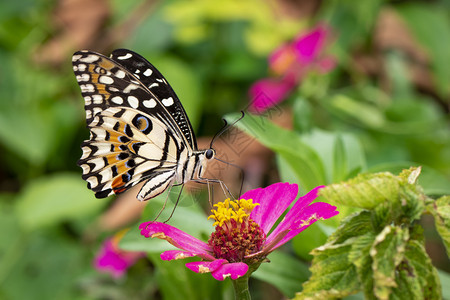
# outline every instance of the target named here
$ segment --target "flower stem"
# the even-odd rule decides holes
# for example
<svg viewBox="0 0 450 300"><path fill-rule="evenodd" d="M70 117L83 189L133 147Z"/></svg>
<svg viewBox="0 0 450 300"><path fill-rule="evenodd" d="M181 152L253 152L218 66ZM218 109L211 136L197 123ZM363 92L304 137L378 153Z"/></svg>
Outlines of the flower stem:
<svg viewBox="0 0 450 300"><path fill-rule="evenodd" d="M232 280L233 285L235 293L235 299L238 300L251 300L248 283L249 279L249 274L247 274L235 280Z"/></svg>
<svg viewBox="0 0 450 300"><path fill-rule="evenodd" d="M251 300L251 297L248 284L251 274L258 269L261 263L262 262L257 262L249 265L249 269L245 275L236 279L237 280L232 280L233 285L235 293L235 299L238 300Z"/></svg>

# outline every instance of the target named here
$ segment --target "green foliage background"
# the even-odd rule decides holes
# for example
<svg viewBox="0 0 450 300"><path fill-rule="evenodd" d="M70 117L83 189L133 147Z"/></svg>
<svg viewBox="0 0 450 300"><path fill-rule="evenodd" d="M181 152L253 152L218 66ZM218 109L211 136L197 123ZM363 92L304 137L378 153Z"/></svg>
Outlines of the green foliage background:
<svg viewBox="0 0 450 300"><path fill-rule="evenodd" d="M221 119L225 114L230 121L237 117L231 113L248 108L248 89L253 82L267 76L267 56L277 47L319 22L327 23L338 35L326 51L337 58L337 67L329 74L309 74L282 105L293 112L293 130L283 129L264 118L264 126L252 126L264 117L247 115L238 126L247 131L275 153L273 163L281 180L299 183L302 193L318 185L337 183L352 178L358 174L389 171L395 174L411 166L423 166L419 182L427 196L434 198L450 193L450 136L448 115L450 104L450 3L446 1L349 1L323 1L314 14L300 18L286 17L276 9L283 2L248 0L235 1L173 0L152 3L148 13L128 35L106 49L129 48L141 54L158 67L174 88L184 105L198 136L213 135L221 126ZM58 2L47 0L0 1L0 233L0 299L175 299L183 297L190 299L229 299L233 297L230 283L218 283L209 276L196 274L186 269L183 262L161 262L158 253L167 246L164 242L144 239L139 234L135 223L120 245L125 249L151 252L148 259L139 261L123 279L115 280L92 269L92 260L103 239L116 232L99 232L96 221L114 200L96 198L86 187L76 163L81 154L79 145L88 135L85 125L83 102L71 66L71 54L79 48L62 45L65 59L54 65L42 56L42 47L65 30L55 17ZM253 276L251 287L254 299L292 298L310 276L308 265L311 260L310 250L323 244L341 221L337 218L310 228L286 247L268 257L273 263L263 265ZM387 10L398 15L427 56L431 88L425 91L414 84L408 65L412 56L398 49L385 49L377 54L386 76L364 73L355 66L355 54L376 52L374 34L380 15ZM206 221L199 202L179 207L170 223L196 236L206 238L213 228ZM106 1L110 14L98 34L98 40L110 34L145 1ZM154 199L145 209L141 220L150 221L161 206L161 199ZM444 298L450 299L450 274L439 271ZM341 219L351 214L355 208L338 207ZM448 260L437 267L450 273ZM436 234L425 232L425 239L436 240ZM362 293L348 298L363 298ZM161 218L172 210L168 207Z"/></svg>

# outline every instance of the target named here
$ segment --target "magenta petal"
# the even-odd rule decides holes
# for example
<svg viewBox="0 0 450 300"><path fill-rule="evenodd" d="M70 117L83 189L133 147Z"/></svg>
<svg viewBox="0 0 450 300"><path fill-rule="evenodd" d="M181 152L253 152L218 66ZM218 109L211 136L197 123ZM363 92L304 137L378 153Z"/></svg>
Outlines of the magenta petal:
<svg viewBox="0 0 450 300"><path fill-rule="evenodd" d="M255 222L259 224L262 229L266 234L269 232L273 225L295 199L298 193L298 187L296 184L282 183L276 183L264 188L260 188L249 191L245 193L241 197L241 199L253 199L253 203L259 203L260 205L256 206L251 213L250 216Z"/></svg>
<svg viewBox="0 0 450 300"><path fill-rule="evenodd" d="M270 108L276 105L285 99L297 84L294 81L287 77L280 80L276 79L272 79L268 78L262 79L254 83L250 88L249 93L251 101L251 110L257 113L261 113Z"/></svg>
<svg viewBox="0 0 450 300"><path fill-rule="evenodd" d="M305 209L305 213L301 218L308 221L304 223L298 222L290 229L289 233L284 236L272 249L276 249L297 235L304 230L317 221L331 218L340 213L336 209L336 207L329 204L321 202L318 202L313 204L309 207ZM314 212L309 212L310 207L312 211L317 210L317 205L323 205L322 209L327 210L320 213L316 212L314 217Z"/></svg>
<svg viewBox="0 0 450 300"><path fill-rule="evenodd" d="M279 233L290 229L293 223L299 220L298 217L308 205L316 199L318 195L318 191L325 186L319 186L308 192L306 195L299 198L288 212L284 218L267 238L266 243L270 243L270 241Z"/></svg>
<svg viewBox="0 0 450 300"><path fill-rule="evenodd" d="M184 259L184 258L196 256L196 254L191 252L176 250L170 250L163 252L160 256L162 260L168 261L173 260Z"/></svg>
<svg viewBox="0 0 450 300"><path fill-rule="evenodd" d="M207 273L216 271L219 268L224 264L228 264L228 261L224 259L216 259L212 261L202 261L186 263L186 267L193 271L197 273Z"/></svg>
<svg viewBox="0 0 450 300"><path fill-rule="evenodd" d="M307 205L316 198L317 190L322 187L317 187L303 197L299 199L292 209L288 212L283 220L266 240L266 244L270 244L279 234L283 234L285 236L271 248L275 249L285 243L317 221L331 218L339 213L336 209L336 207L324 202L317 202L305 207L305 203ZM309 199L302 200L302 198L306 198L307 195ZM296 205L300 200L300 205Z"/></svg>
<svg viewBox="0 0 450 300"><path fill-rule="evenodd" d="M298 37L293 43L293 44L298 61L303 64L308 64L315 60L320 53L323 47L325 39L327 35L328 31L325 26L318 26L317 28L305 35Z"/></svg>
<svg viewBox="0 0 450 300"><path fill-rule="evenodd" d="M139 228L141 231L141 235L148 237L155 237L166 240L170 243L176 247L196 254L197 255L201 254L204 256L210 256L211 258L210 252L211 250L207 243L203 242L180 230L170 225L164 223L156 222L147 222L140 224Z"/></svg>
<svg viewBox="0 0 450 300"><path fill-rule="evenodd" d="M234 280L245 275L248 270L248 265L244 263L240 262L236 263L232 263L224 264L217 270L211 273L213 277L217 280L222 281L228 277L230 277Z"/></svg>
<svg viewBox="0 0 450 300"><path fill-rule="evenodd" d="M124 275L128 268L134 264L138 259L145 256L145 253L141 252L137 252L123 251L115 247L111 239L107 239L103 244L103 246L99 254L95 257L94 264L95 268L99 271L109 272L114 278L118 278Z"/></svg>

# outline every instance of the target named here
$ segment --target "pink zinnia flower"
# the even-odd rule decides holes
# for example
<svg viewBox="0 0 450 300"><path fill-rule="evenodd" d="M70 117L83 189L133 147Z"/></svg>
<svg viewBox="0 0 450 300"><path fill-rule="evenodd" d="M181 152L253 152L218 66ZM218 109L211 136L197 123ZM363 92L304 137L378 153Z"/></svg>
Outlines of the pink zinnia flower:
<svg viewBox="0 0 450 300"><path fill-rule="evenodd" d="M260 188L246 192L241 199L232 201L228 199L215 205L216 209L211 210L213 214L209 217L215 220L215 230L211 235L208 242L204 242L168 224L156 222L145 222L140 225L141 234L147 237L164 239L181 250L172 250L161 253L161 259L166 260L180 259L195 256L200 257L202 261L186 263L186 267L197 273L211 273L216 280L224 280L227 276L234 280L246 274L250 266L256 267L263 262L269 253L284 244L318 220L328 219L338 214L335 206L321 202L311 203L317 196L318 190L323 186L317 187L304 196L298 199L276 228L271 228L296 198L298 193L298 188L297 184L277 183L264 188Z"/></svg>
<svg viewBox="0 0 450 300"><path fill-rule="evenodd" d="M299 36L290 43L281 46L272 53L269 58L269 66L272 72L280 78L265 78L254 83L250 88L249 93L252 100L251 109L256 112L260 113L284 100L301 81L307 72L314 70L323 73L331 71L335 65L335 61L332 57L322 55L326 46L326 42L329 38L330 34L329 28L324 25L319 25L311 31L305 34Z"/></svg>
<svg viewBox="0 0 450 300"><path fill-rule="evenodd" d="M120 240L126 232L120 232L112 238L105 240L100 251L94 260L94 266L98 271L103 272L110 273L112 277L116 278L120 278L125 274L129 267L135 264L137 260L147 255L143 252L126 251L119 249L118 244Z"/></svg>

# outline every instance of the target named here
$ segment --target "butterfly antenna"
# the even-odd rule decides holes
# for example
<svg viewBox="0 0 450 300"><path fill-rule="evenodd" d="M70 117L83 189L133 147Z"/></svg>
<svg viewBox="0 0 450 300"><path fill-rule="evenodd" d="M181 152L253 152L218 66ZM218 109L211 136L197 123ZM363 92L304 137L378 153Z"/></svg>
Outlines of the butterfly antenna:
<svg viewBox="0 0 450 300"><path fill-rule="evenodd" d="M245 115L244 111L241 111L241 115L242 114L237 120L232 123L228 125L227 121L224 119L223 118L224 124L224 126L216 133L211 141L210 146L211 149L213 145L213 144L218 137L219 137L230 128L234 126L235 124L241 120L242 120Z"/></svg>

